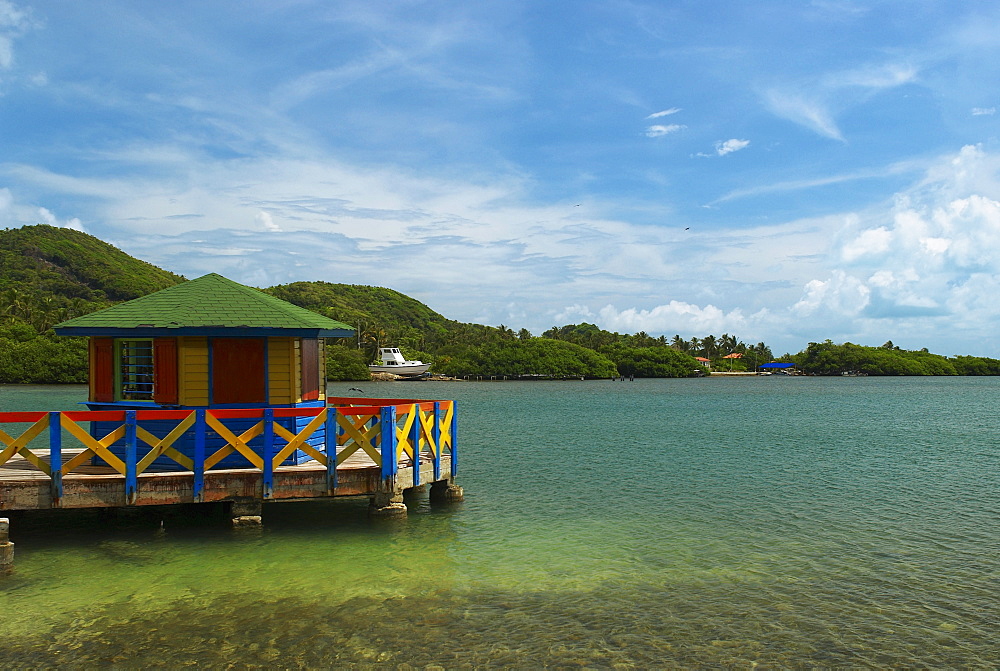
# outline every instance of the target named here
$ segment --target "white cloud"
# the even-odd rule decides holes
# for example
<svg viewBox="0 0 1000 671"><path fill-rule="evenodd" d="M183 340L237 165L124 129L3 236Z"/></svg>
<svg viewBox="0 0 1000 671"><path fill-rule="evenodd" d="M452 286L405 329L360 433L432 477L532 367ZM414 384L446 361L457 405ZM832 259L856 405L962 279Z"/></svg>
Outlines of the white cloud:
<svg viewBox="0 0 1000 671"><path fill-rule="evenodd" d="M562 325L570 323L576 323L581 320L586 321L594 319L595 315L586 305L574 304L566 307L554 315L555 325Z"/></svg>
<svg viewBox="0 0 1000 671"><path fill-rule="evenodd" d="M762 340L777 350L798 351L807 341L828 338L878 344L888 339L907 345L893 330L913 335L913 346L987 355L1000 353L975 335L1000 329L1000 306L975 292L1000 284L1000 157L972 145L929 164L922 179L890 201L864 210L751 228L650 226L599 216L603 204L596 198L586 208L530 202L533 184L520 174L468 174L462 179L446 179L390 167L364 168L331 160L248 160L202 163L178 153L128 151L135 164L152 163L173 179L125 177L80 179L22 167L7 167L26 186L85 194L102 207L85 215L101 237L116 239L124 251L192 278L213 270L257 287L299 280L322 280L392 287L422 301L451 318L543 331L554 324L588 321L613 331L690 336L729 332L748 342ZM8 190L0 190L0 215L11 221L81 227L79 218L62 221L49 209L20 210ZM514 322L512 304L522 311Z"/></svg>
<svg viewBox="0 0 1000 671"><path fill-rule="evenodd" d="M835 89L846 87L857 87L873 89L891 88L915 81L918 74L917 68L909 64L890 63L881 65L867 65L859 69L831 74L826 79L824 83L828 88Z"/></svg>
<svg viewBox="0 0 1000 671"><path fill-rule="evenodd" d="M61 221L50 211L43 207L37 209L37 213L41 223L53 226L61 227L75 230L85 232L80 219L74 217L67 220Z"/></svg>
<svg viewBox="0 0 1000 671"><path fill-rule="evenodd" d="M652 125L647 128L645 132L646 136L653 138L660 137L677 132L686 128L686 125L673 124L668 125Z"/></svg>
<svg viewBox="0 0 1000 671"><path fill-rule="evenodd" d="M745 148L750 144L749 140L733 139L715 143L715 146L717 155L721 156L741 150Z"/></svg>
<svg viewBox="0 0 1000 671"><path fill-rule="evenodd" d="M802 297L792 308L792 312L802 317L816 317L821 320L844 316L855 317L869 304L870 290L861 280L838 270L825 280L811 280L805 285Z"/></svg>
<svg viewBox="0 0 1000 671"><path fill-rule="evenodd" d="M882 254L890 249L893 236L887 228L881 226L876 228L862 231L855 239L845 244L841 250L841 257L846 261L850 262L868 254Z"/></svg>
<svg viewBox="0 0 1000 671"><path fill-rule="evenodd" d="M765 102L772 112L778 116L806 127L820 135L843 142L844 138L834 119L830 109L823 102L806 98L799 94L773 89L765 93Z"/></svg>
<svg viewBox="0 0 1000 671"><path fill-rule="evenodd" d="M993 115L996 113L997 107L990 107L986 108L980 107L974 107L971 111L972 116Z"/></svg>
<svg viewBox="0 0 1000 671"><path fill-rule="evenodd" d="M0 0L0 68L9 69L13 66L14 58L14 40L35 25L29 10L21 9L7 0Z"/></svg>
<svg viewBox="0 0 1000 671"><path fill-rule="evenodd" d="M838 112L864 102L875 92L914 82L919 74L917 68L909 64L890 63L878 65L868 65L850 70L830 73L811 81L771 87L762 94L764 104L776 115L803 126L822 136L842 142L846 141L834 117Z"/></svg>
<svg viewBox="0 0 1000 671"><path fill-rule="evenodd" d="M664 333L669 332L702 334L732 332L745 332L748 320L739 308L726 312L715 306L710 304L703 307L681 301L673 300L668 303L648 309L629 308L620 310L613 305L607 305L599 310L599 320L602 327L609 330L630 333L645 331L649 333Z"/></svg>
<svg viewBox="0 0 1000 671"><path fill-rule="evenodd" d="M279 232L282 230L280 226L274 222L270 213L260 210L255 216L256 222L263 227L265 231Z"/></svg>
<svg viewBox="0 0 1000 671"><path fill-rule="evenodd" d="M645 119L654 119L679 113L683 109L674 107L650 114Z"/></svg>

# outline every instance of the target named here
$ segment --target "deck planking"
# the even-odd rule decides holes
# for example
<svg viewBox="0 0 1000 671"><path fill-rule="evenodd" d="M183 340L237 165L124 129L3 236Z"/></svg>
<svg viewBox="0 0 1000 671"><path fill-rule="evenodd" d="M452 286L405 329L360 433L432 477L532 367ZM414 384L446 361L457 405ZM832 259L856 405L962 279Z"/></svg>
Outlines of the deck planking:
<svg viewBox="0 0 1000 671"><path fill-rule="evenodd" d="M347 458L336 470L336 485L330 490L326 466L314 460L296 465L285 465L274 468L272 493L264 497L263 474L259 469L211 469L204 472L204 488L200 497L194 497L194 473L190 471L147 471L137 476L137 491L132 502L127 501L125 477L107 465L83 465L62 477L63 496L53 501L51 478L18 454L0 468L0 510L158 505L243 499L297 500L374 494L383 488L381 469L367 454L359 450ZM422 454L418 472L420 485L434 482L433 458ZM404 489L415 484L412 460L400 464L396 479ZM451 471L450 455L442 455L439 474L444 478ZM63 459L70 460L84 449L63 449ZM48 463L48 450L35 450L35 454Z"/></svg>

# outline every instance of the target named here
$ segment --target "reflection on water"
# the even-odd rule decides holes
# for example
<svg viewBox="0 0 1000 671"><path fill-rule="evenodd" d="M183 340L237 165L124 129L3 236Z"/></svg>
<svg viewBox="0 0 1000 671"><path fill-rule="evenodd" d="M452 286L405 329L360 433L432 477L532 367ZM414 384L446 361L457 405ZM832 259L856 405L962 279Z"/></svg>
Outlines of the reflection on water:
<svg viewBox="0 0 1000 671"><path fill-rule="evenodd" d="M425 494L409 500L408 520L369 522L364 500L267 504L263 530L231 530L219 507L183 506L118 512L58 511L14 516L17 570L0 581L0 667L121 666L469 668L473 667L646 668L659 666L990 667L1000 658L995 632L1000 618L1000 459L995 412L1000 380L844 379L766 379L563 383L419 384L419 395L460 400L464 505L431 508ZM1 387L0 401L52 405L52 393Z"/></svg>

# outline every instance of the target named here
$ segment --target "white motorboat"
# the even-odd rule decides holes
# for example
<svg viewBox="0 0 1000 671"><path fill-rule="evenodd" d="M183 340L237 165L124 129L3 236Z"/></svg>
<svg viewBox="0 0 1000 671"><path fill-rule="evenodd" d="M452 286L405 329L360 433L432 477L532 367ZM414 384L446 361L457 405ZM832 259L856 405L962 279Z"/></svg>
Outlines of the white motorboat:
<svg viewBox="0 0 1000 671"><path fill-rule="evenodd" d="M418 360L406 360L398 348L379 348L379 360L368 366L371 373L389 373L405 377L419 376L427 372L431 365Z"/></svg>

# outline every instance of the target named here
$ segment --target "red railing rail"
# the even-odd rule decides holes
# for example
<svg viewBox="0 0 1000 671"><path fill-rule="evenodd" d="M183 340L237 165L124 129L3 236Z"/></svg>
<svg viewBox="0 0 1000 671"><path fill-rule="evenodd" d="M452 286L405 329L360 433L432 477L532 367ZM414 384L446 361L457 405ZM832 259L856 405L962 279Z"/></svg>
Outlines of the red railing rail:
<svg viewBox="0 0 1000 671"><path fill-rule="evenodd" d="M332 495L336 488L337 468L358 451L364 452L380 470L382 478L395 478L401 467L413 466L413 486L420 485L420 462L433 462L434 480L441 480L441 455L449 455L452 478L457 472L457 418L455 402L405 399L330 398L325 407L184 409L0 412L0 468L18 456L51 479L53 505L58 507L63 491L63 477L94 461L104 463L125 479L126 501L134 504L139 484L138 476L148 471L155 460L166 457L193 474L194 501L200 501L206 472L231 455L240 454L250 465L245 468L262 472L264 499L272 496L274 470L298 451L326 467L328 492ZM68 434L85 449L64 460L62 443ZM287 428L289 418L307 420L303 428ZM211 448L207 437L213 434L217 437ZM150 430L154 423L157 430L161 437ZM249 444L260 436L255 448ZM243 421L236 429L233 420Z"/></svg>

